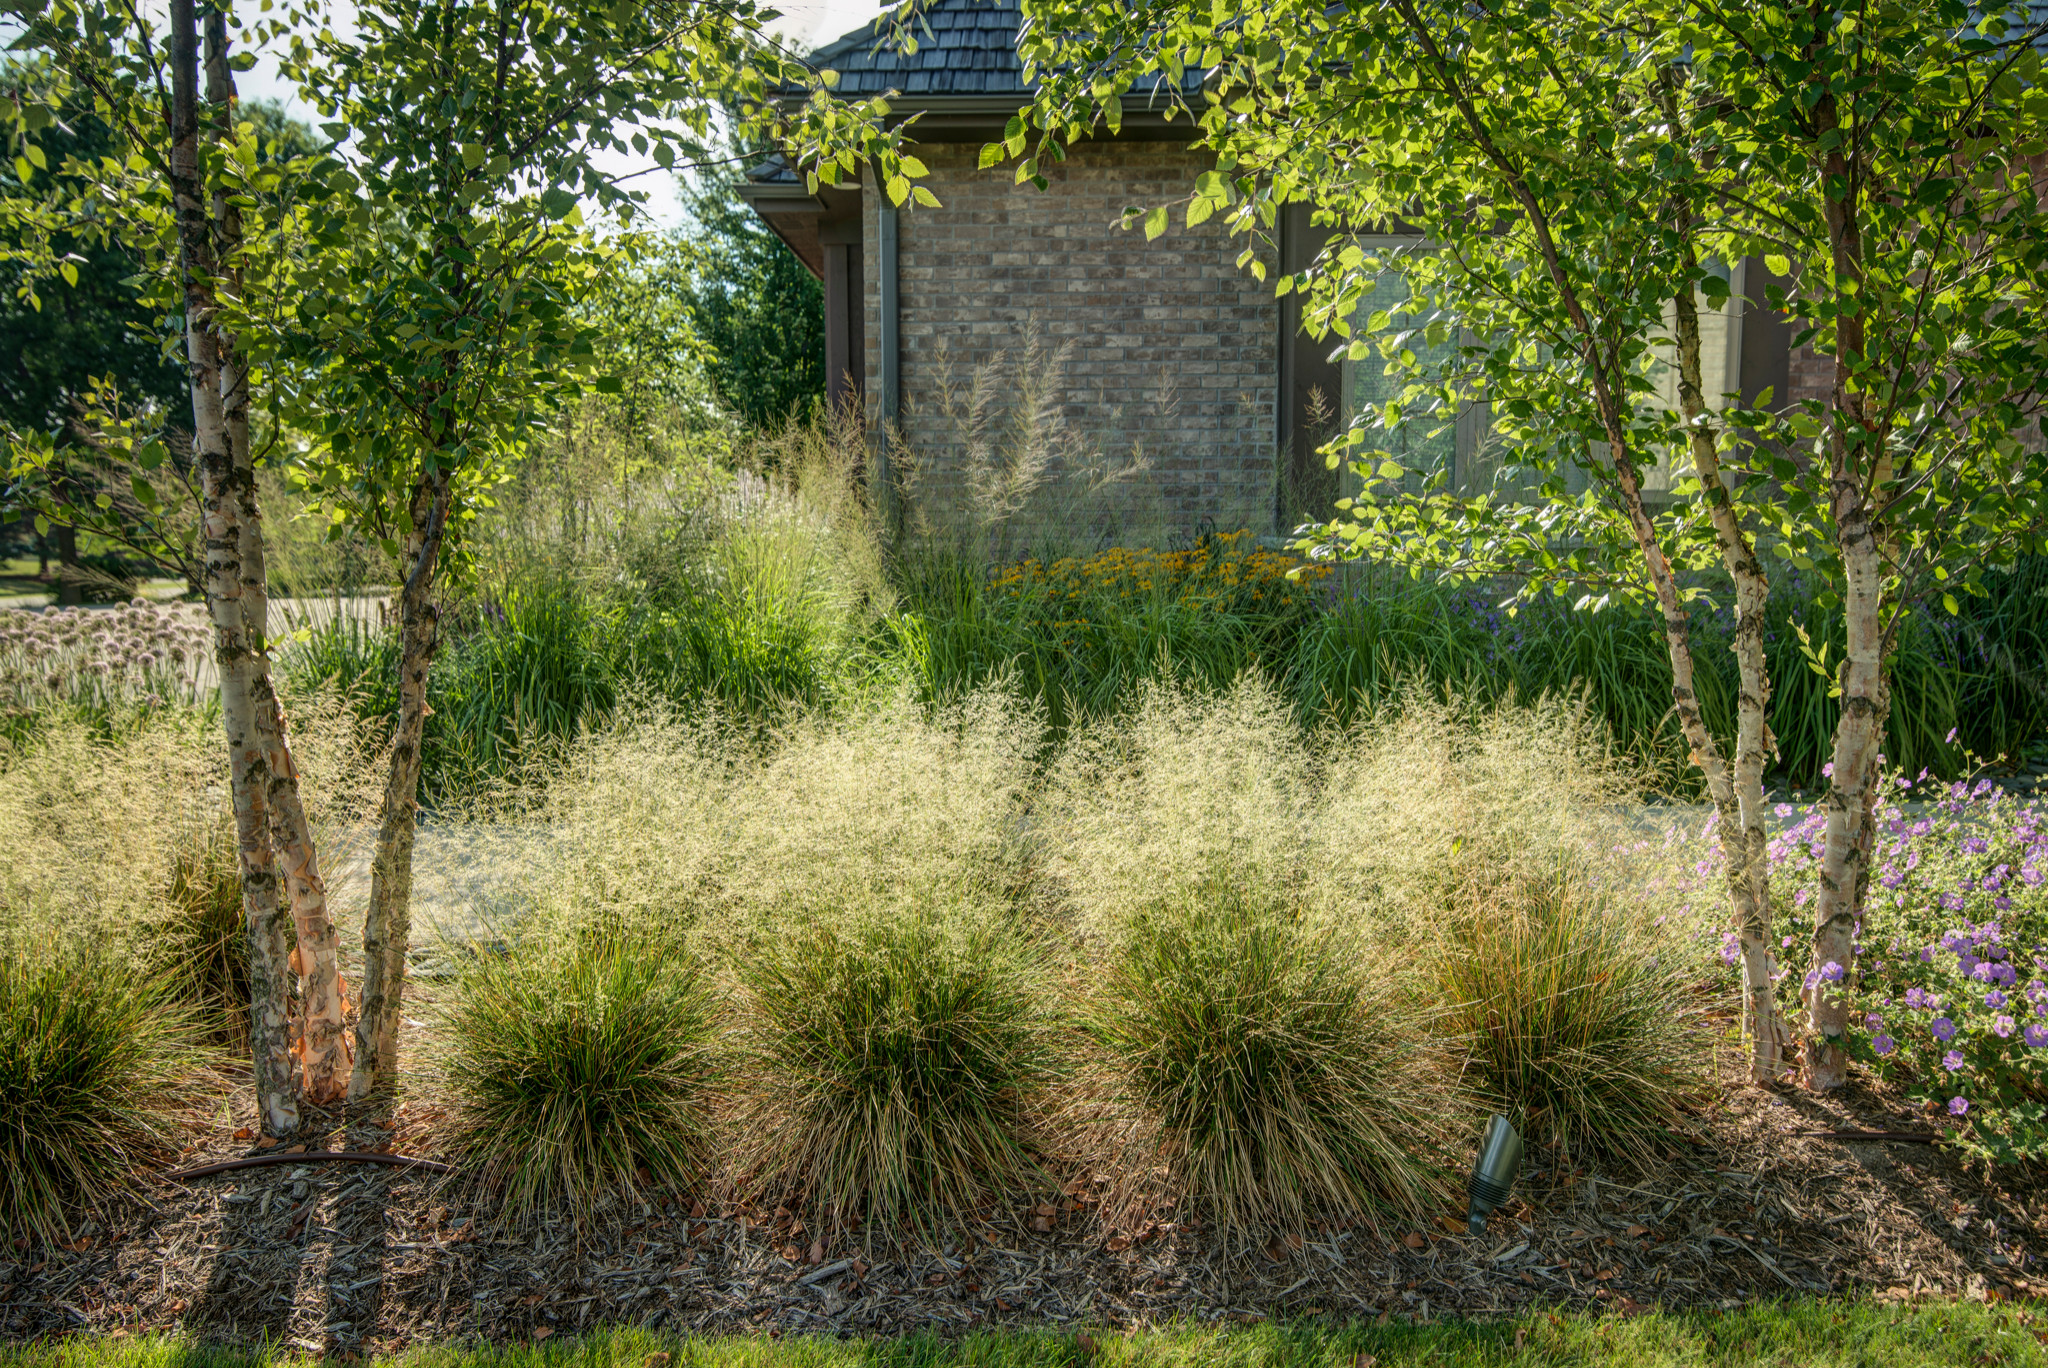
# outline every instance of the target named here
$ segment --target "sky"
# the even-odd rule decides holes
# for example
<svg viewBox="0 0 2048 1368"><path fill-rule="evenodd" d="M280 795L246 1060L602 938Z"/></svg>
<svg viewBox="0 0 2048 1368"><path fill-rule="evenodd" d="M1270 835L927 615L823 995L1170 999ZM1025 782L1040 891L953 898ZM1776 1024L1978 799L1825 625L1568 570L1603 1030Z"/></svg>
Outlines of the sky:
<svg viewBox="0 0 2048 1368"><path fill-rule="evenodd" d="M788 0L775 6L783 15L770 27L793 44L808 50L842 36L876 17L886 6L878 0ZM280 79L274 57L260 53L255 67L239 76L238 92L245 99L278 99L294 116L316 123L316 113L300 104L292 87ZM649 195L646 210L660 227L674 227L686 218L673 176L658 174L642 176L635 184ZM338 34L353 26L354 7L350 0L330 0L330 25ZM627 155L604 158L603 165L616 174L635 173L653 165L652 158L640 159Z"/></svg>

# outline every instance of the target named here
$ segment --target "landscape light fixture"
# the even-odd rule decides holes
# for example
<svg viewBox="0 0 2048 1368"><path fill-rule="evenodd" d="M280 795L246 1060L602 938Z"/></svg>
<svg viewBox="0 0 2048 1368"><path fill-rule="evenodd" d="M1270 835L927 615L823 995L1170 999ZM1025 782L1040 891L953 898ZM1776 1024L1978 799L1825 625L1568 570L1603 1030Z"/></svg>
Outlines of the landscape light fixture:
<svg viewBox="0 0 2048 1368"><path fill-rule="evenodd" d="M1483 1132L1478 1156L1469 1183L1468 1232L1473 1235L1484 1235L1488 1213L1506 1202L1520 1165L1523 1151L1522 1139L1505 1116L1494 1114Z"/></svg>

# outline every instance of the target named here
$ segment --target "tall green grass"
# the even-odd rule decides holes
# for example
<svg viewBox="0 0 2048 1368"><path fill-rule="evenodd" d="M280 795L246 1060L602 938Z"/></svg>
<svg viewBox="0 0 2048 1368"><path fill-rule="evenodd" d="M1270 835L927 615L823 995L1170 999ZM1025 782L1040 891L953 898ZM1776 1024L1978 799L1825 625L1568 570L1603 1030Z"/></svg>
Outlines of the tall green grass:
<svg viewBox="0 0 2048 1368"><path fill-rule="evenodd" d="M1467 1081L1489 1108L1507 1114L1530 1139L1557 1145L1567 1154L1617 1155L1644 1162L1654 1155L1657 1136L1679 1121L1683 1102L1704 1083L1701 1054L1688 1026L1700 1009L1684 974L1688 962L1661 945L1623 900L1601 892L1587 872L1562 865L1532 872L1475 871L1446 910L1430 956L1447 1010L1440 1027L1469 1061Z"/></svg>
<svg viewBox="0 0 2048 1368"><path fill-rule="evenodd" d="M552 951L533 947L509 958L481 955L461 974L445 1024L450 1045L447 1074L456 1095L459 1139L483 1183L502 1194L505 1211L516 1217L557 1201L584 1215L609 1195L689 1182L701 1172L715 1081L712 1009L704 981L688 957L643 941L595 935Z"/></svg>
<svg viewBox="0 0 2048 1368"><path fill-rule="evenodd" d="M95 1208L135 1186L137 1169L153 1154L174 1149L182 1104L189 1102L205 1057L192 1018L174 1000L166 983L128 973L104 957L15 943L0 945L0 1236L59 1239L80 1207Z"/></svg>
<svg viewBox="0 0 2048 1368"><path fill-rule="evenodd" d="M929 1235L1000 1196L1031 1187L1039 1176L1030 1152L1032 1118L1055 1071L1049 1026L1038 991L1049 969L1017 936L983 917L905 912L823 920L737 945L732 962L743 1038L742 1171L757 1172L757 1188L778 1200L803 1199L811 1226L832 1233L863 1222L868 1243L892 1243L910 1231Z"/></svg>

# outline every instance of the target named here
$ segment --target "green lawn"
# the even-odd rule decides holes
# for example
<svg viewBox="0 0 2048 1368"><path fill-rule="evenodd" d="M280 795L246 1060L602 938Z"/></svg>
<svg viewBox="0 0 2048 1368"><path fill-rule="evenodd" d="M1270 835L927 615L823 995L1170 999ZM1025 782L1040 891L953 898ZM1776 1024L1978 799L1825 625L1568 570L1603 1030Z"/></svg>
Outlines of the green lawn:
<svg viewBox="0 0 2048 1368"><path fill-rule="evenodd" d="M1844 1302L1795 1302L1733 1311L1592 1318L1535 1312L1511 1320L1333 1328L1318 1323L1156 1330L1126 1336L1107 1332L983 1334L952 1341L922 1336L877 1341L804 1338L681 1339L632 1329L599 1332L532 1345L418 1348L385 1361L407 1368L649 1368L650 1355L668 1354L650 1368L946 1368L1298 1368L1489 1368L1493 1365L1584 1365L1589 1368L1676 1368L1759 1365L1774 1368L1962 1368L2048 1363L2030 1310L1962 1303L1899 1308ZM0 1348L0 1368L244 1368L309 1359L303 1352L224 1348L165 1338L119 1340L84 1337Z"/></svg>

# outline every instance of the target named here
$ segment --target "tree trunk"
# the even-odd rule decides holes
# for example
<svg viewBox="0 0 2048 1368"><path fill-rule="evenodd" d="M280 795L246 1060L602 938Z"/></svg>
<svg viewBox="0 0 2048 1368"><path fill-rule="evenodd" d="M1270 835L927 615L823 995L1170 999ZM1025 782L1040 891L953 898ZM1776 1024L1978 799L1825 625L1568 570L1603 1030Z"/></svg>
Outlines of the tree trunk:
<svg viewBox="0 0 2048 1368"><path fill-rule="evenodd" d="M1720 471L1715 430L1706 424L1698 314L1690 285L1674 297L1680 407L1687 424L1694 467L1736 595L1736 626L1732 647L1741 673L1731 802L1717 801L1734 931L1740 944L1745 1011L1744 1026L1750 1045L1752 1082L1777 1082L1784 1072L1792 1037L1774 999L1775 958L1772 952L1763 781L1766 757L1773 745L1767 720L1771 692L1763 638L1763 619L1769 595L1768 579L1752 543L1736 517ZM1696 250L1690 245L1690 209L1680 207L1680 225L1687 238L1687 263L1697 270Z"/></svg>
<svg viewBox="0 0 2048 1368"><path fill-rule="evenodd" d="M339 937L330 918L316 850L298 789L298 773L290 752L286 720L270 674L267 650L267 583L265 554L250 440L248 372L232 334L219 329L220 394L229 447L240 544L243 620L252 655L250 684L256 728L267 757L267 801L274 852L281 864L297 941L289 963L298 976L297 1051L305 1099L321 1105L341 1100L348 1059L344 988L339 974ZM228 59L225 12L213 10L205 18L207 96L223 141L232 138L235 92ZM224 192L216 191L211 202L219 246L221 281L239 298L242 278L238 259L242 238L240 212Z"/></svg>
<svg viewBox="0 0 2048 1368"><path fill-rule="evenodd" d="M438 609L432 599L438 556L449 505L450 477L444 469L422 477L413 494L406 548L408 574L400 595L399 719L381 806L379 832L372 865L371 899L364 932L364 972L354 1065L347 1092L351 1101L366 1097L386 1082L396 1062L409 926L412 867L428 670L438 643Z"/></svg>
<svg viewBox="0 0 2048 1368"><path fill-rule="evenodd" d="M1868 418L1858 376L1866 345L1862 312L1844 312L1837 317L1828 435L1829 506L1844 577L1843 612L1847 647L1838 677L1841 695L1829 785L1824 800L1826 824L1812 962L1803 992L1808 1014L1807 1081L1814 1089L1840 1088L1847 1080L1846 1034L1855 946L1868 882L1879 757L1889 706L1885 670L1888 641L1882 620L1885 568L1881 531L1870 514L1890 480L1884 432ZM1861 167L1850 164L1838 141L1823 157L1824 186L1840 186L1840 194L1826 196L1825 211L1836 289L1860 292L1863 275L1858 196L1863 192ZM1841 135L1835 97L1828 93L1817 102L1814 113L1815 136Z"/></svg>
<svg viewBox="0 0 2048 1368"><path fill-rule="evenodd" d="M68 524L55 524L52 530L58 553L57 588L57 602L63 606L79 606L84 601L78 563L76 529Z"/></svg>
<svg viewBox="0 0 2048 1368"><path fill-rule="evenodd" d="M250 1028L258 1108L265 1134L287 1135L298 1127L288 999L286 917L280 907L269 831L268 750L259 728L252 682L259 653L250 639L243 602L242 540L233 461L221 397L221 368L215 334L214 257L208 201L201 178L198 103L198 35L194 0L170 0L168 45L173 81L171 184L179 237L186 313L185 327L194 423L194 452L201 479L207 602L215 633L222 715L229 753L231 788L248 944L252 1002Z"/></svg>

